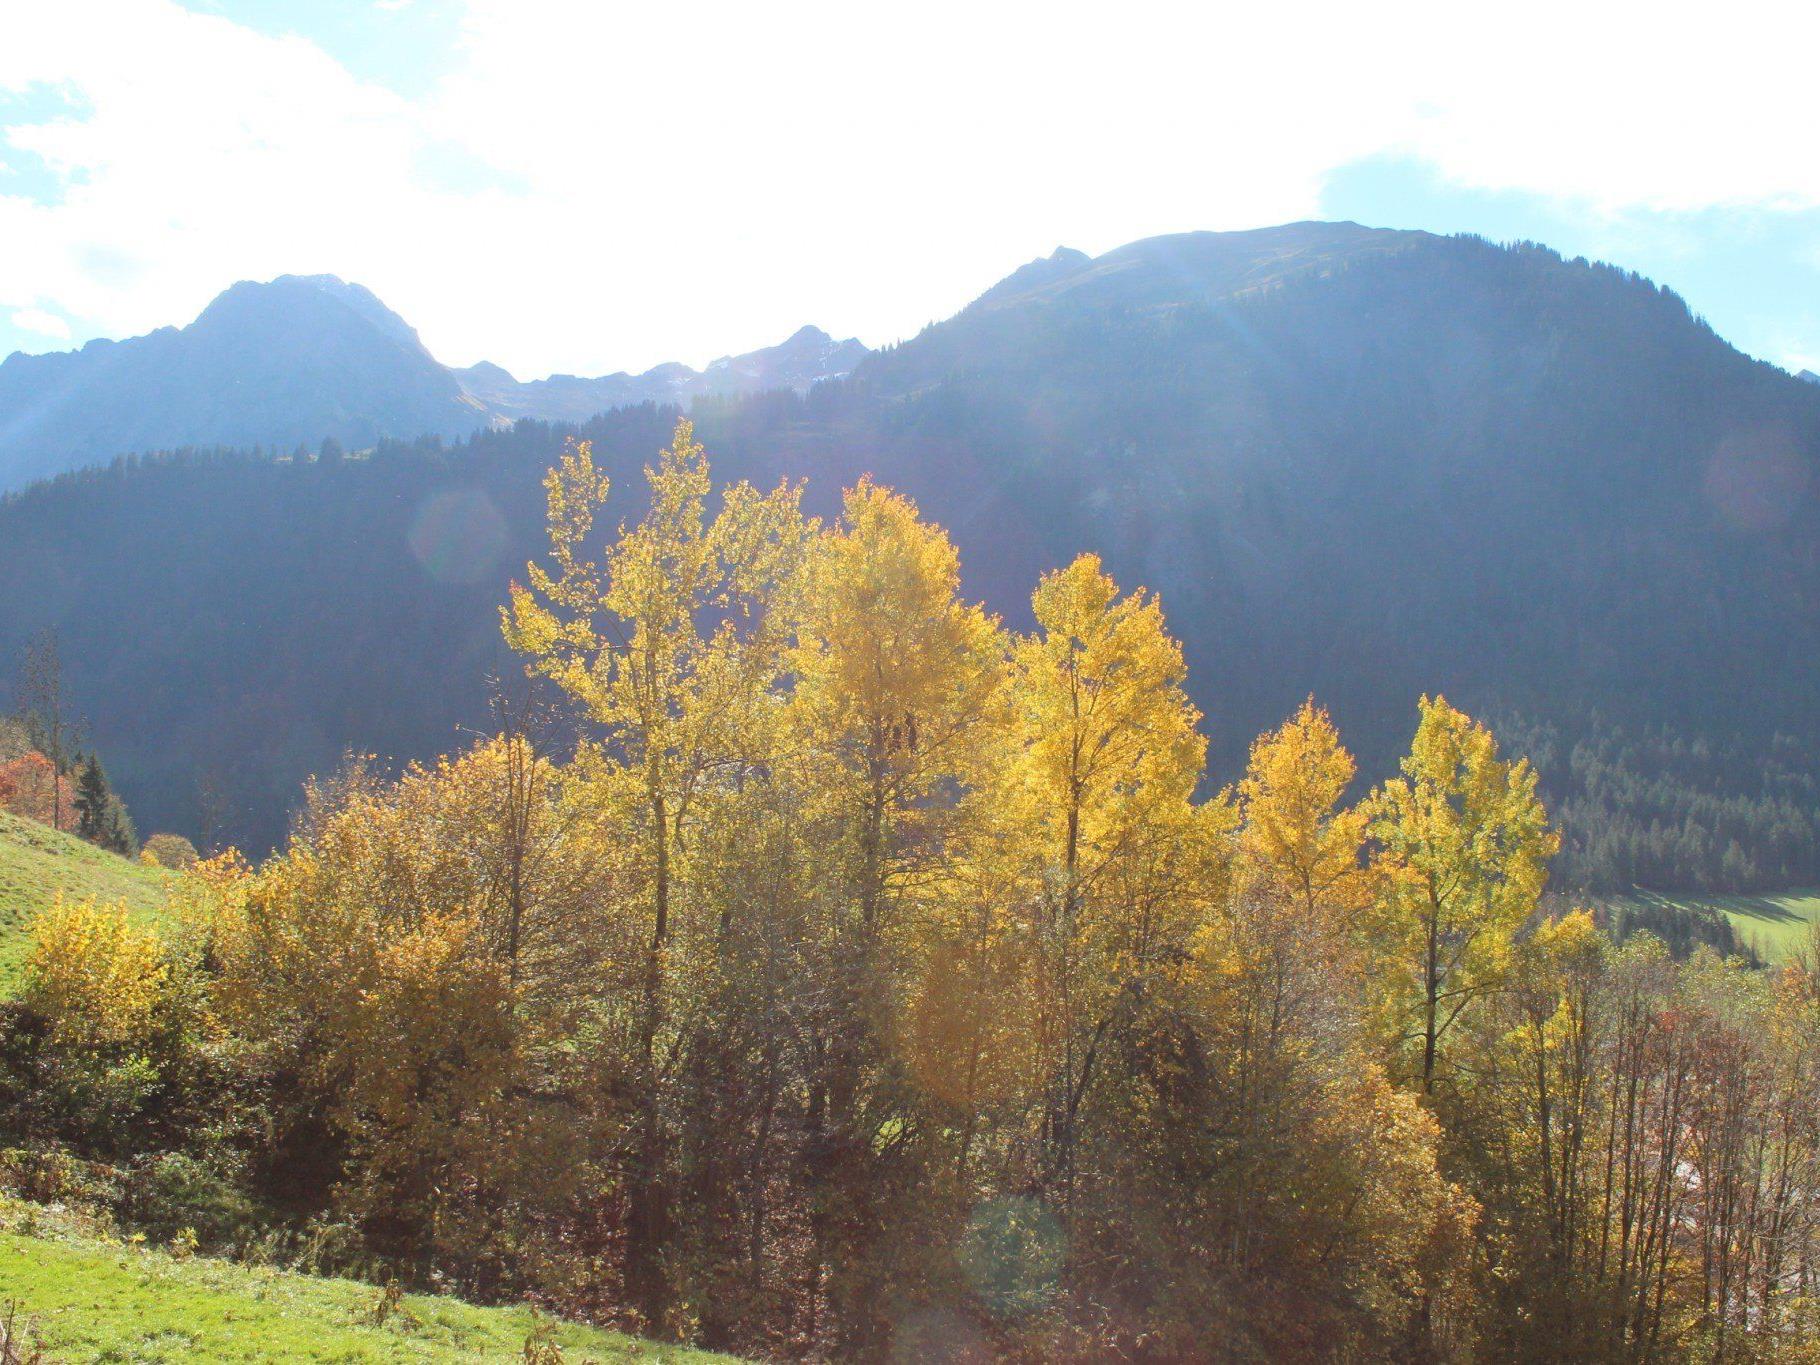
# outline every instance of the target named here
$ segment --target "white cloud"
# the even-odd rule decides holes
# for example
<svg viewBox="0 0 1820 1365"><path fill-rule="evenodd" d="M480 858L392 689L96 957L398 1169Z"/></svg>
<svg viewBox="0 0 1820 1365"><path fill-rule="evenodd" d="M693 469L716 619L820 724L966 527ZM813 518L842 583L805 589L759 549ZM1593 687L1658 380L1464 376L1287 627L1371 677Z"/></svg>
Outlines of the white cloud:
<svg viewBox="0 0 1820 1365"><path fill-rule="evenodd" d="M1150 232L1259 224L1312 213L1326 166L1368 152L1393 130L1366 110L1372 78L1334 50L1301 50L1297 61L1327 93L1321 102L1256 118L1276 77L1249 55L1267 35L1196 18L1166 44L1143 13L934 1L891 13L852 4L579 7L539 0L478 0L470 6L465 65L439 89L430 114L463 144L525 176L553 212L538 234L545 250L513 252L502 239L479 286L528 297L585 293L589 308L552 326L597 329L636 317L647 358L763 343L804 321L885 341L948 313L1014 266L1061 243L1099 250ZM511 233L518 206L502 202L486 230ZM1366 19L1338 18L1363 36Z"/></svg>
<svg viewBox="0 0 1820 1365"><path fill-rule="evenodd" d="M10 319L13 326L28 331L52 338L67 339L73 335L69 323L62 318L39 309L28 308L13 312Z"/></svg>
<svg viewBox="0 0 1820 1365"><path fill-rule="evenodd" d="M1758 0L1728 7L1721 20L1707 7L1684 3L1550 3L1519 8L1459 6L1436 12L1425 40L1434 60L1419 73L1423 101L1407 146L1464 183L1582 199L1609 211L1630 208L1681 210L1733 204L1798 207L1820 205L1820 158L1814 155L1811 105L1812 55L1820 41L1820 9Z"/></svg>
<svg viewBox="0 0 1820 1365"><path fill-rule="evenodd" d="M383 239L397 234L361 221L370 212L383 224L391 214L421 201L409 182L410 159L422 136L417 116L402 100L355 80L317 48L301 40L264 38L217 17L192 14L160 0L78 0L8 17L9 42L0 49L0 91L50 85L73 93L84 112L6 131L11 146L36 155L68 181L59 203L0 197L0 300L27 305L55 305L108 331L133 331L189 317L232 279L295 270L385 266Z"/></svg>
<svg viewBox="0 0 1820 1365"><path fill-rule="evenodd" d="M523 374L633 367L764 344L809 321L879 343L947 313L1023 259L1063 243L1097 251L1152 232L1255 225L1312 214L1329 170L1375 152L1421 156L1461 183L1581 198L1604 210L1737 203L1820 204L1820 170L1804 96L1820 19L1752 3L1679 17L1662 5L1488 7L1422 3L1395 11L1325 0L1291 14L1265 6L998 4L652 4L471 0L453 72L417 101L358 80L310 42L269 37L164 0L63 0L7 15L0 92L49 84L74 94L80 112L3 134L70 179L61 203L0 197L0 303L22 311L52 308L113 335L186 319L232 279L323 269L369 284L455 364L490 357Z"/></svg>

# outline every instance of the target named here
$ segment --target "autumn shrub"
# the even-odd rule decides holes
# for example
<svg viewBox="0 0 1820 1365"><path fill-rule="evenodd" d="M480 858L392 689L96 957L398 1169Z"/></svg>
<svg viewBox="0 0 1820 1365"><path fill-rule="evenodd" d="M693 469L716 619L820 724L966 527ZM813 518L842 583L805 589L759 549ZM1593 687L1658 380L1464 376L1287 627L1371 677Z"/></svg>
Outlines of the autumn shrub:
<svg viewBox="0 0 1820 1365"><path fill-rule="evenodd" d="M267 1174L264 1192L300 1213L344 1219L403 1266L494 1264L498 1200L535 1203L579 1176L553 1153L546 1163L525 1163L525 1153L545 1151L561 1125L523 1134L508 1090L543 1093L539 1043L577 1009L600 946L584 912L595 859L585 829L571 824L557 841L550 770L495 740L430 768L411 768L394 784L332 781L317 788L291 847L255 871L232 856L199 862L188 883L182 917L211 970L210 997L217 1026L246 1050L242 1060L267 1104L257 1166Z"/></svg>
<svg viewBox="0 0 1820 1365"><path fill-rule="evenodd" d="M140 850L140 861L173 870L188 870L196 864L199 858L198 852L192 843L182 835L169 833L157 833L145 840Z"/></svg>
<svg viewBox="0 0 1820 1365"><path fill-rule="evenodd" d="M61 897L30 926L34 944L25 968L24 1002L47 1022L53 1042L69 1048L144 1050L149 1046L157 1012L170 976L156 932L136 926L124 903L107 907L92 900L70 903Z"/></svg>
<svg viewBox="0 0 1820 1365"><path fill-rule="evenodd" d="M59 1146L39 1143L0 1149L0 1190L34 1202L63 1204L96 1216L108 1216L121 1203L127 1175L118 1165L82 1158Z"/></svg>
<svg viewBox="0 0 1820 1365"><path fill-rule="evenodd" d="M20 1135L71 1142L81 1150L109 1158L166 1147L224 1123L224 1095L233 1089L230 1063L208 1054L204 1002L194 963L161 941L155 930L138 925L125 906L59 899L32 922L33 946L25 965L21 992L0 1033L0 1092L7 1100L1 1122Z"/></svg>

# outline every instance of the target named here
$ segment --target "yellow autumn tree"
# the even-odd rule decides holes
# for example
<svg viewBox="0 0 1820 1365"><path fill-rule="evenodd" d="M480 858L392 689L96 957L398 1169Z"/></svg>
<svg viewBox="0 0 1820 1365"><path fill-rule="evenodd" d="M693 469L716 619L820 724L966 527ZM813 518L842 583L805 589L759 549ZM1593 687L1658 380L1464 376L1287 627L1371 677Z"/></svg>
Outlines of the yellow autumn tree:
<svg viewBox="0 0 1820 1365"><path fill-rule="evenodd" d="M1399 1332L1427 1279L1433 1240L1453 1229L1457 1194L1436 1171L1437 1123L1414 1099L1391 1085L1359 1026L1360 962L1349 942L1366 877L1361 858L1365 816L1339 805L1354 766L1327 714L1309 702L1279 728L1256 739L1235 799L1241 822L1234 834L1233 875L1197 930L1180 1009L1191 1062L1193 1121L1178 1128L1177 1145L1207 1161L1194 1240L1227 1275L1269 1265L1297 1307L1285 1312L1276 1349L1292 1355L1343 1342L1370 1355L1363 1343ZM1332 1313L1318 1287L1336 1274L1353 1290L1345 1312Z"/></svg>
<svg viewBox="0 0 1820 1365"><path fill-rule="evenodd" d="M961 601L959 555L943 530L920 520L913 501L864 480L846 493L842 523L819 541L807 566L790 666L795 678L793 715L822 793L856 835L853 874L857 909L866 928L875 927L889 897L912 884L930 856L943 849L937 831L952 822L958 798L984 772L1000 710L1002 673L999 625L978 606Z"/></svg>
<svg viewBox="0 0 1820 1365"><path fill-rule="evenodd" d="M1186 672L1179 644L1167 633L1159 601L1141 589L1124 596L1093 554L1042 578L1031 599L1037 631L1017 641L1010 654L1017 757L1007 813L1032 850L1040 888L1032 898L1038 1071L1046 1178L1069 1187L1079 1116L1094 1079L1107 1034L1158 962L1179 954L1192 925L1170 922L1193 902L1168 883L1183 874L1213 831L1197 828L1191 798L1201 772L1206 742L1195 729L1200 716L1183 689ZM1200 812L1200 824L1225 819L1224 804Z"/></svg>
<svg viewBox="0 0 1820 1365"><path fill-rule="evenodd" d="M780 657L780 619L769 610L778 585L790 577L808 531L799 513L799 489L784 485L763 496L744 483L725 491L719 512L710 520L706 507L712 484L708 457L684 418L655 467L645 467L649 504L637 525L622 525L599 560L587 544L610 491L610 478L596 467L589 442L572 445L545 480L552 570L528 564L528 586L515 584L502 617L506 642L574 699L605 732L640 812L649 861L652 952L667 941L677 839L694 794L709 773L738 757L744 743L739 722L750 718L752 700L776 680Z"/></svg>
<svg viewBox="0 0 1820 1365"><path fill-rule="evenodd" d="M1509 1011L1519 1022L1501 1042L1516 1059L1510 1074L1521 1078L1520 1105L1508 1126L1512 1165L1530 1180L1522 1192L1539 1207L1548 1253L1544 1259L1557 1296L1582 1255L1590 1255L1595 1191L1601 1190L1598 1153L1591 1148L1596 1107L1595 1050L1602 1021L1597 1016L1597 1001L1612 947L1587 910L1578 910L1540 924L1516 947L1510 972Z"/></svg>
<svg viewBox="0 0 1820 1365"><path fill-rule="evenodd" d="M1063 907L1072 906L1084 885L1148 826L1153 813L1178 807L1190 797L1200 774L1206 743L1196 730L1199 714L1184 692L1186 673L1180 646L1165 630L1160 602L1141 589L1123 596L1096 556L1089 554L1042 578L1031 599L1038 630L1016 643L1011 657L1028 805L1019 813L1049 842Z"/></svg>
<svg viewBox="0 0 1820 1365"><path fill-rule="evenodd" d="M1414 1073L1424 1094L1433 1093L1444 1043L1463 1013L1503 979L1515 933L1535 910L1558 842L1536 791L1537 777L1527 760L1501 761L1492 733L1437 696L1420 700L1418 728L1400 777L1384 784L1368 802L1375 893L1370 925L1397 1051L1415 1046Z"/></svg>
<svg viewBox="0 0 1820 1365"><path fill-rule="evenodd" d="M1244 869L1250 879L1289 899L1310 922L1322 914L1346 914L1359 908L1369 892L1361 855L1369 813L1364 808L1342 809L1339 802L1357 770L1327 712L1309 699L1278 729L1260 737L1252 744L1246 777L1239 785L1238 798L1243 814L1242 848Z"/></svg>
<svg viewBox="0 0 1820 1365"><path fill-rule="evenodd" d="M1239 1097L1233 1122L1248 1144L1272 1141L1269 1130L1280 1118L1274 1088L1305 1084L1302 1073L1323 1063L1355 1072L1362 1063L1357 1055L1322 1056L1337 1045L1344 1032L1333 1027L1334 1000L1357 1000L1361 971L1352 920L1367 899L1368 879L1361 857L1367 813L1339 805L1356 769L1328 715L1309 699L1279 729L1257 737L1236 796L1240 812L1234 892L1221 903L1197 943L1203 984L1219 1030L1229 1038Z"/></svg>
<svg viewBox="0 0 1820 1365"><path fill-rule="evenodd" d="M799 489L785 484L762 496L745 483L726 489L716 514L707 513L712 484L708 456L684 418L655 466L644 469L649 503L637 524L622 524L604 551L589 545L611 485L586 442L571 446L545 480L552 569L528 565L528 585L514 585L502 617L506 642L572 698L601 730L605 744L593 766L604 806L623 813L643 855L649 917L635 1030L642 1137L631 1163L636 1201L628 1257L641 1313L653 1327L664 1322L670 1297L658 1254L666 1221L658 1076L666 1039L666 961L686 827L701 789L718 777L734 780L748 763L782 659L783 615L774 609L780 587L792 580L809 533L799 511Z"/></svg>
<svg viewBox="0 0 1820 1365"><path fill-rule="evenodd" d="M958 1040L926 1010L914 1028L905 1029L906 1001L946 999L943 955L958 946L943 908L974 831L976 793L1002 738L1002 644L998 624L979 607L961 601L958 552L941 528L922 522L912 501L868 481L846 491L842 521L816 542L796 599L789 781L800 792L813 835L818 914L806 945L816 986L805 1014L809 1141L829 1154L816 1168L817 1204L810 1257L842 1336L826 1349L851 1356L877 1349L869 1333L890 1285L889 1272L856 1240L885 1181L880 1165L899 1149L890 1139L915 1130L928 1094L916 1089L900 1054L909 1045L933 1058Z"/></svg>
<svg viewBox="0 0 1820 1365"><path fill-rule="evenodd" d="M978 1199L974 1176L983 1174L1005 1135L1015 1131L1027 1106L1027 1087L1033 1069L1034 1013L1031 941L1018 912L1029 881L1021 875L1016 842L1003 828L972 830L967 858L946 882L941 895L930 898L920 918L911 976L897 1026L905 1059L924 1107L942 1119L942 1131L952 1142L952 1162L941 1164L939 1175L953 1179L952 1197L969 1209Z"/></svg>

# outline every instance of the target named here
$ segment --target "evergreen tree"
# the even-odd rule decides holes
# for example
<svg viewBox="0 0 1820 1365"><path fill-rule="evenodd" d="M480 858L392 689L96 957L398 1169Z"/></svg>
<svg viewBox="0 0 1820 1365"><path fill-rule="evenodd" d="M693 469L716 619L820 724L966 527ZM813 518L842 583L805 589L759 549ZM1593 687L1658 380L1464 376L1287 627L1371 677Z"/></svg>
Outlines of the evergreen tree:
<svg viewBox="0 0 1820 1365"><path fill-rule="evenodd" d="M99 843L105 826L111 795L104 772L97 757L92 753L80 767L75 804L78 817L77 833L82 838Z"/></svg>
<svg viewBox="0 0 1820 1365"><path fill-rule="evenodd" d="M74 803L77 814L77 835L93 843L125 856L134 850L135 836L132 824L123 804L110 785L97 755L91 753L80 766Z"/></svg>

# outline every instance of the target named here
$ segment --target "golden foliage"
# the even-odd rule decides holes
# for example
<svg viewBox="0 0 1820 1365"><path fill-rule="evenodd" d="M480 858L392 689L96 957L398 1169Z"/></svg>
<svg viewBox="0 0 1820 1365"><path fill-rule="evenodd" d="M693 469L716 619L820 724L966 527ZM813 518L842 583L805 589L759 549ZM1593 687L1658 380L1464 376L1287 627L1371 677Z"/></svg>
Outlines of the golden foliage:
<svg viewBox="0 0 1820 1365"><path fill-rule="evenodd" d="M1536 774L1526 760L1500 761L1492 733L1439 698L1421 698L1418 729L1399 778L1383 784L1368 803L1373 872L1377 874L1371 931L1382 970L1390 1028L1417 1047L1413 1068L1425 1091L1432 1090L1442 1041L1466 1009L1501 981L1517 931L1535 909L1559 840L1536 793Z"/></svg>
<svg viewBox="0 0 1820 1365"><path fill-rule="evenodd" d="M1245 778L1238 787L1238 798L1243 815L1241 846L1246 874L1253 882L1293 897L1300 910L1311 916L1327 912L1349 915L1361 908L1370 891L1361 858L1369 812L1362 807L1344 811L1339 804L1357 769L1327 714L1310 699L1281 728L1254 741Z"/></svg>
<svg viewBox="0 0 1820 1365"><path fill-rule="evenodd" d="M1071 881L1091 880L1103 866L1158 821L1171 822L1182 814L1200 775L1206 743L1196 730L1199 714L1182 690L1186 674L1179 645L1165 630L1160 603L1141 589L1123 598L1095 555L1083 555L1066 568L1044 576L1031 599L1038 632L1015 643L1011 657L1021 763L1028 794L1016 814L1031 834L1047 833L1054 862Z"/></svg>
<svg viewBox="0 0 1820 1365"><path fill-rule="evenodd" d="M998 623L979 607L961 601L958 553L942 529L922 522L912 501L864 480L846 494L842 522L813 545L795 601L795 643L786 660L794 681L793 720L837 798L880 819L887 810L902 818L952 784L978 781L996 719L1003 673Z"/></svg>
<svg viewBox="0 0 1820 1365"><path fill-rule="evenodd" d="M199 859L199 855L193 844L185 836L169 833L157 833L146 839L140 849L139 860L143 863L173 870L189 870Z"/></svg>
<svg viewBox="0 0 1820 1365"><path fill-rule="evenodd" d="M150 1033L170 975L156 932L136 926L124 903L103 906L94 900L67 902L60 894L52 906L38 915L32 923L33 948L26 964L23 997L29 1007L49 1021L54 1038L68 1046L112 1046L141 1044Z"/></svg>

